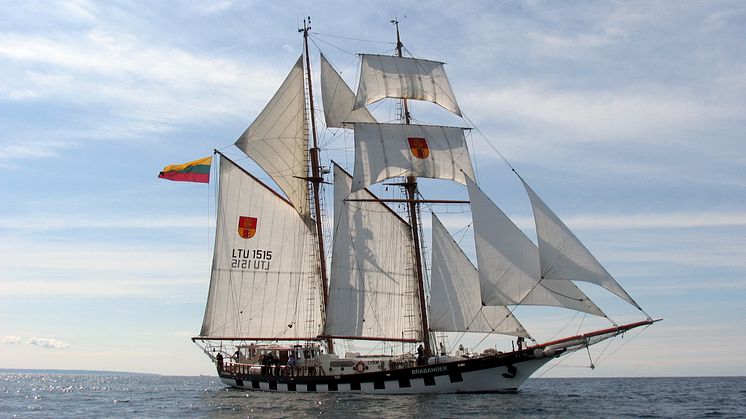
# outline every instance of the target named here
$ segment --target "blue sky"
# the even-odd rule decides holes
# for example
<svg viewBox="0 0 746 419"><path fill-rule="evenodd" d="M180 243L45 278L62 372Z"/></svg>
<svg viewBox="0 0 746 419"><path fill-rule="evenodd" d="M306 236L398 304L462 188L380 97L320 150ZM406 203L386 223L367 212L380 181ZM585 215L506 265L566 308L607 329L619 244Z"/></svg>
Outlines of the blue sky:
<svg viewBox="0 0 746 419"><path fill-rule="evenodd" d="M57 368L118 370L178 374L212 374L211 364L188 339L199 332L209 278L213 190L204 185L160 181L155 178L164 165L190 161L232 144L275 91L301 52L302 39L296 30L303 17L312 15L314 61L320 48L354 87L358 52L392 53L392 18L398 15L406 48L416 56L444 61L464 115L480 130L470 136L481 186L532 237L531 209L519 183L484 138L489 139L651 316L665 318L595 369L554 368L548 375L746 375L746 325L746 30L746 6L741 2L544 2L540 1L430 2L287 2L119 2L104 4L80 0L67 2L4 1L0 18L0 340L0 368ZM554 310L549 318L527 309L516 313L538 338L548 338L573 316ZM603 308L620 320L635 319L635 313L602 292L589 290ZM413 109L420 121L464 124L424 104ZM335 149L346 145L334 132L321 130L322 142ZM462 214L452 214L447 224L454 232L468 223ZM324 154L351 165L349 150ZM441 188L423 185L423 193L437 195ZM567 362L582 366L582 355Z"/></svg>

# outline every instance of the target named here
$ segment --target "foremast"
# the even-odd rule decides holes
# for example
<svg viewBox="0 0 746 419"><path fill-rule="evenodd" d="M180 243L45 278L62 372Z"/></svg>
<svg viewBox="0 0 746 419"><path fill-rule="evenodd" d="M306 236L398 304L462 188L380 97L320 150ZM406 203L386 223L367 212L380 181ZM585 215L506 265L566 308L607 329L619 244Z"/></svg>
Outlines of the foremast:
<svg viewBox="0 0 746 419"><path fill-rule="evenodd" d="M411 232L414 246L415 258L415 271L418 287L419 304L421 324L422 336L424 347L425 355L428 356L432 354L427 314L427 306L422 261L419 232L418 203L416 199L417 191L417 180L415 176L408 176L402 184L407 193L408 199L407 203L410 220ZM391 21L395 25L397 42L396 47L396 51L398 58L403 56L403 46L400 35L398 18ZM411 117L409 112L407 99L402 99L403 121L405 125L411 124Z"/></svg>
<svg viewBox="0 0 746 419"><path fill-rule="evenodd" d="M315 118L313 97L312 80L308 42L308 36L311 29L310 24L310 17L303 20L303 28L298 31L303 33L305 62L308 91L309 113L311 129L312 146L309 150L309 154L311 175L307 180L311 182L314 208L314 215L316 228L319 257L319 269L322 286L322 296L324 312L324 317L328 311L328 281L322 221L322 215L320 203L320 189L323 179L319 162L320 160ZM326 340L328 352L334 353L333 339L327 336ZM322 324L326 320L322 317Z"/></svg>

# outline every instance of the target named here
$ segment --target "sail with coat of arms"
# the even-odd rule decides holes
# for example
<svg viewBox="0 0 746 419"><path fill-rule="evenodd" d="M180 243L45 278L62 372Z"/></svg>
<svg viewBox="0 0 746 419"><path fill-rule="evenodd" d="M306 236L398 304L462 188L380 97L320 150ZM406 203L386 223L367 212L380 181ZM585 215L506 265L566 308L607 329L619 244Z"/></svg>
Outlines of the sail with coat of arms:
<svg viewBox="0 0 746 419"><path fill-rule="evenodd" d="M316 253L313 231L291 203L226 157L221 155L217 221L213 264L207 304L201 334L207 337L314 338L321 333L322 311L317 265L313 263Z"/></svg>

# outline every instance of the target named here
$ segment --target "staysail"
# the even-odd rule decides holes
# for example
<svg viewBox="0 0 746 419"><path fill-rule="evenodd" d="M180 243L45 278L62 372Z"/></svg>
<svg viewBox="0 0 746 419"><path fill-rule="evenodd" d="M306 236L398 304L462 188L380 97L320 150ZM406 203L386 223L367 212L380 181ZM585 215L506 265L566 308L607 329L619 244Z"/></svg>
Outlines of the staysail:
<svg viewBox="0 0 746 419"><path fill-rule="evenodd" d="M353 109L358 109L384 98L395 98L420 100L433 102L461 117L461 113L441 62L412 58L380 55L362 54L362 59L360 79Z"/></svg>
<svg viewBox="0 0 746 419"><path fill-rule="evenodd" d="M420 320L416 278L414 274L413 246L409 225L387 206L380 202L353 202L344 200L357 198L376 199L375 195L365 190L350 194L352 179L343 169L334 165L334 240L325 334L337 337L345 337L415 340L421 339L421 333L418 327Z"/></svg>
<svg viewBox="0 0 746 419"><path fill-rule="evenodd" d="M321 332L322 304L318 266L312 261L317 260L313 231L296 211L290 203L227 158L221 155L217 221L214 254L208 299L201 331L203 337L261 338L265 339L314 338Z"/></svg>
<svg viewBox="0 0 746 419"><path fill-rule="evenodd" d="M320 78L325 120L327 127L334 128L341 128L353 122L365 122L376 123L375 119L365 107L353 110L353 105L355 96L353 92L328 61L322 53L320 57L321 67Z"/></svg>
<svg viewBox="0 0 746 419"><path fill-rule="evenodd" d="M464 184L464 176L474 176L471 160L464 136L464 128L427 125L379 124L354 123L355 144L355 164L352 191L357 191L365 187L388 178L403 176L413 176L452 180Z"/></svg>
<svg viewBox="0 0 746 419"><path fill-rule="evenodd" d="M444 332L484 332L529 337L524 328L506 306L483 306L480 296L479 275L477 270L445 228L437 216L433 212L432 217L432 265L430 311L430 330Z"/></svg>
<svg viewBox="0 0 746 419"><path fill-rule="evenodd" d="M523 179L519 177L529 196L533 209L538 239L542 278L550 280L574 280L590 282L598 285L610 291L634 306L641 310L639 306L606 270L570 230L538 196Z"/></svg>
<svg viewBox="0 0 746 419"><path fill-rule="evenodd" d="M601 316L606 316L572 281L540 281L539 252L537 248L526 236L481 190L471 179L467 177L467 182L473 217L482 302L488 305L537 305L562 307Z"/></svg>
<svg viewBox="0 0 746 419"><path fill-rule="evenodd" d="M308 175L308 150L306 104L304 89L302 56L301 56L279 89L260 114L236 142L235 145L242 150L270 175L291 201L299 213L304 214L308 213L309 208L308 187L305 179Z"/></svg>

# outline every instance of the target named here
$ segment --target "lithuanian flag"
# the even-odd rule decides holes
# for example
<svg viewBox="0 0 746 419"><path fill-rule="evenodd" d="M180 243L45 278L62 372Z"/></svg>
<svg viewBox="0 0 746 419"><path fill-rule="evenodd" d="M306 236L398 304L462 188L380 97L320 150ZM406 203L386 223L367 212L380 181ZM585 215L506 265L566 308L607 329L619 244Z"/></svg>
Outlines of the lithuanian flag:
<svg viewBox="0 0 746 419"><path fill-rule="evenodd" d="M190 182L209 183L210 169L212 157L208 157L193 161L183 164L166 166L160 173L158 177L174 181L183 181Z"/></svg>

